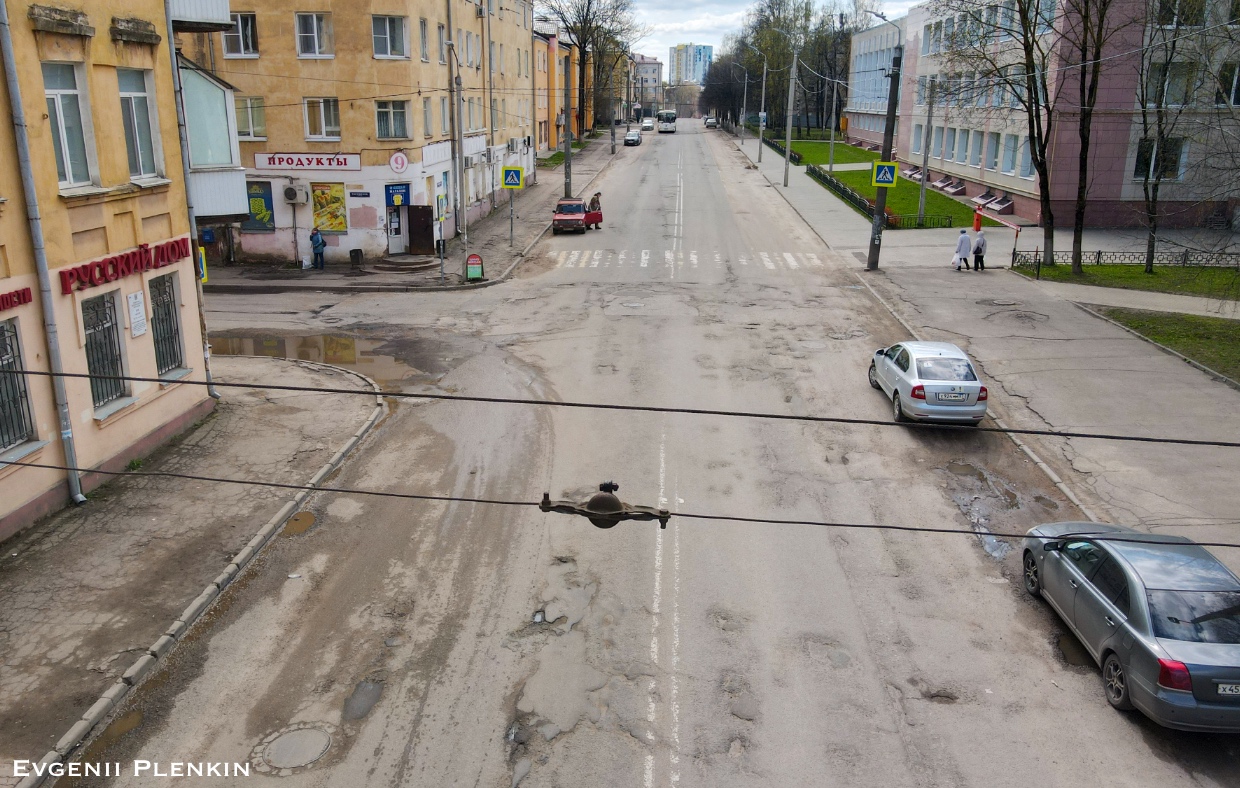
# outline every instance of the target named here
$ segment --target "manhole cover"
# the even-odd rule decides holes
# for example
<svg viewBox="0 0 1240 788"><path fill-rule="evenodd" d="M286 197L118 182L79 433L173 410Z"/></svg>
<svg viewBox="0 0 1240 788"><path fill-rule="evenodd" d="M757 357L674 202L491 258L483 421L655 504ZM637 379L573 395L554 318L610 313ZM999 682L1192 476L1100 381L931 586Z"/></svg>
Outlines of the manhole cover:
<svg viewBox="0 0 1240 788"><path fill-rule="evenodd" d="M977 304L987 306L1020 306L1021 302L1008 299L983 299L976 302Z"/></svg>
<svg viewBox="0 0 1240 788"><path fill-rule="evenodd" d="M632 302L622 303L622 306L629 308L637 308L644 307L644 303Z"/></svg>
<svg viewBox="0 0 1240 788"><path fill-rule="evenodd" d="M305 767L315 762L327 752L331 743L331 736L324 731L312 727L285 733L279 736L268 744L263 756L264 760L274 769L289 769Z"/></svg>
<svg viewBox="0 0 1240 788"><path fill-rule="evenodd" d="M314 525L316 518L313 513L307 511L303 511L295 514L289 518L283 531L285 535L298 535L305 532Z"/></svg>

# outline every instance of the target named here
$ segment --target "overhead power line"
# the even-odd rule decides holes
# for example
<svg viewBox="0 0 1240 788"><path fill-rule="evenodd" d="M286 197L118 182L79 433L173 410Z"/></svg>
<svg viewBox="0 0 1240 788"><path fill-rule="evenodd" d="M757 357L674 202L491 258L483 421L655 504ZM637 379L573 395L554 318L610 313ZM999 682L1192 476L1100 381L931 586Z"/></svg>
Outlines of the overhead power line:
<svg viewBox="0 0 1240 788"><path fill-rule="evenodd" d="M1059 430L1049 430L906 422L848 417L818 416L697 408L581 402L507 397L494 397L433 393L383 392L382 396L398 399L423 399L483 403L651 413L696 415L865 426L894 427L1037 436L1223 448L1240 448L1240 441L1206 440ZM222 382L215 380L215 388L260 389L312 393L375 396L374 390L299 386L283 384ZM0 370L0 374L27 374L39 376L168 384L167 380L156 377L93 375L86 373L57 373L39 370ZM179 379L177 384L207 385L205 381Z"/></svg>
<svg viewBox="0 0 1240 788"><path fill-rule="evenodd" d="M344 487L303 485L162 471L111 471L42 463L15 461L9 465L121 477L153 477L302 491L308 490L336 494L448 503L463 503L515 507L538 508L541 502L369 490ZM957 535L990 537L1007 540L1026 539L1026 534L1007 534L963 528L912 526L875 523L854 523L800 519L749 517L725 514L712 514L670 511L670 517L694 520L709 520L760 525L808 526L833 529L883 531L940 535ZM1147 534L1128 535L1121 533L1092 533L1086 525L1081 532L1060 535L1057 539L1069 539L1075 536L1086 536L1095 541L1126 542L1159 545L1183 545L1183 541L1152 538ZM1193 541L1199 547L1240 548L1240 543Z"/></svg>

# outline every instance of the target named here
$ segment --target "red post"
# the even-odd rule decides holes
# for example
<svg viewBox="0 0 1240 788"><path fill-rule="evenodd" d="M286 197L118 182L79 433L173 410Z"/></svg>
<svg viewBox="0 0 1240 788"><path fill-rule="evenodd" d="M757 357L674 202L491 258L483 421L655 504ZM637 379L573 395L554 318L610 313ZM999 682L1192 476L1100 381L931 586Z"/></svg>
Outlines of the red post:
<svg viewBox="0 0 1240 788"><path fill-rule="evenodd" d="M982 215L979 209L975 209L974 217L973 222L973 228L974 232L980 231L982 224Z"/></svg>

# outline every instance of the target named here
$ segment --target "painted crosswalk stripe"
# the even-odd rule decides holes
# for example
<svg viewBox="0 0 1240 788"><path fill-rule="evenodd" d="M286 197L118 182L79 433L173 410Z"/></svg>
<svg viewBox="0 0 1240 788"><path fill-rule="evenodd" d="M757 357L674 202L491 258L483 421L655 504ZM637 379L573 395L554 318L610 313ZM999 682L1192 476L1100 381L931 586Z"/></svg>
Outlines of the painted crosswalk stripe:
<svg viewBox="0 0 1240 788"><path fill-rule="evenodd" d="M570 256L566 267L575 267L578 260L579 260L581 253L580 251L573 251Z"/></svg>
<svg viewBox="0 0 1240 788"><path fill-rule="evenodd" d="M739 258L739 263L743 266L747 266L747 260L745 256L741 255Z"/></svg>
<svg viewBox="0 0 1240 788"><path fill-rule="evenodd" d="M598 267L602 257L603 250L598 250L593 253L593 259L590 267L594 268Z"/></svg>
<svg viewBox="0 0 1240 788"><path fill-rule="evenodd" d="M792 253L784 253L783 256L789 267L794 270L800 267L795 257Z"/></svg>
<svg viewBox="0 0 1240 788"><path fill-rule="evenodd" d="M698 264L698 257L696 251L690 251L690 262L692 267L696 268Z"/></svg>
<svg viewBox="0 0 1240 788"><path fill-rule="evenodd" d="M674 266L674 253L670 250L665 250L665 263L669 266Z"/></svg>
<svg viewBox="0 0 1240 788"><path fill-rule="evenodd" d="M811 265L817 267L822 267L822 263L817 256L813 253L806 253L805 256Z"/></svg>
<svg viewBox="0 0 1240 788"><path fill-rule="evenodd" d="M650 256L650 250L642 250L641 254L641 258L640 267L648 267Z"/></svg>
<svg viewBox="0 0 1240 788"><path fill-rule="evenodd" d="M568 255L568 251L561 251L556 257L557 263L556 267L558 268L564 266Z"/></svg>
<svg viewBox="0 0 1240 788"><path fill-rule="evenodd" d="M622 250L618 258L617 263L618 266L624 266L628 250Z"/></svg>
<svg viewBox="0 0 1240 788"><path fill-rule="evenodd" d="M765 252L760 252L759 255L761 259L763 264L767 269L774 270L776 267L771 260L769 255Z"/></svg>
<svg viewBox="0 0 1240 788"><path fill-rule="evenodd" d="M718 252L714 252L714 260L717 267L722 267L722 255Z"/></svg>

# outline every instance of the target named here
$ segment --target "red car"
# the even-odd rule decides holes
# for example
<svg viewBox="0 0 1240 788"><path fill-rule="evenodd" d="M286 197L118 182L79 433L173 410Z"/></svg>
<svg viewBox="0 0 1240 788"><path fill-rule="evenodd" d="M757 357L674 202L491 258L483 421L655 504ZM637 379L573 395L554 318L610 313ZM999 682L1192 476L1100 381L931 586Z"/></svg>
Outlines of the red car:
<svg viewBox="0 0 1240 788"><path fill-rule="evenodd" d="M603 221L601 212L588 212L585 201L580 198L562 198L557 203L554 209L552 228L553 234L558 234L564 231L573 230L583 232L593 226L599 225Z"/></svg>

